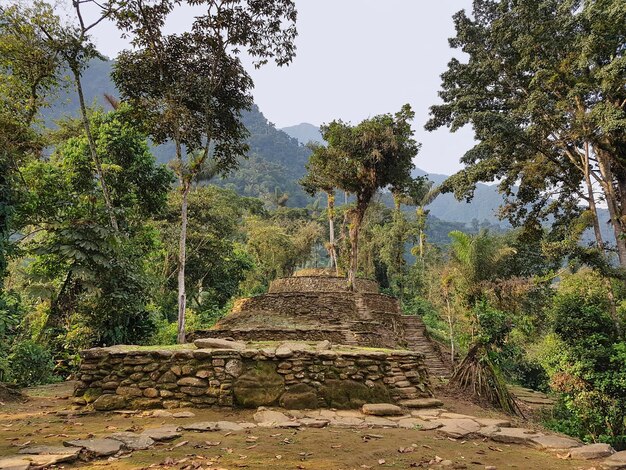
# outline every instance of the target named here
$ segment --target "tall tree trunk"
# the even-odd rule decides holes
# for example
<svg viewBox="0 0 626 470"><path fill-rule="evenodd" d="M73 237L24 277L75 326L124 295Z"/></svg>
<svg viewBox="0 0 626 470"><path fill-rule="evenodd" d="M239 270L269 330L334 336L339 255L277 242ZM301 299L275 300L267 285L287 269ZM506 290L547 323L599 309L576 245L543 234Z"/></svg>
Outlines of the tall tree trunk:
<svg viewBox="0 0 626 470"><path fill-rule="evenodd" d="M335 242L334 223L334 212L335 197L334 192L327 192L327 204L329 223L329 238L330 248L331 268L335 268L337 276L339 276L339 272Z"/></svg>
<svg viewBox="0 0 626 470"><path fill-rule="evenodd" d="M91 130L84 97L80 75L80 72L74 67L71 68L73 74L78 95L83 126L87 137L91 155L100 183L111 226L117 233L119 229L108 187L105 178L101 163L97 151L95 142Z"/></svg>
<svg viewBox="0 0 626 470"><path fill-rule="evenodd" d="M188 196L190 189L190 183L182 178L181 183L181 193L182 197L181 208L181 229L179 242L178 273L178 328L177 343L184 344L186 340L185 333L186 300L185 277L186 255L186 245L188 214Z"/></svg>
<svg viewBox="0 0 626 470"><path fill-rule="evenodd" d="M590 146L588 142L584 143L584 175L589 208L592 214L594 233L598 249L605 254L605 246L600 226L591 177L590 172ZM618 334L621 334L621 322L617 313L616 302L611 281L608 277L603 276L607 291L609 302L610 313Z"/></svg>
<svg viewBox="0 0 626 470"><path fill-rule="evenodd" d="M603 152L596 150L597 159L601 175L601 184L611 219L611 224L614 231L619 261L621 267L626 269L626 241L622 218L622 211L619 207L618 197L615 191L614 182L614 176L610 166L610 162L607 157Z"/></svg>
<svg viewBox="0 0 626 470"><path fill-rule="evenodd" d="M352 209L352 214L349 232L351 247L350 267L348 273L348 286L350 290L355 290L356 281L356 277L358 269L358 245L360 228L363 220L367 204L364 200L357 200L356 208Z"/></svg>

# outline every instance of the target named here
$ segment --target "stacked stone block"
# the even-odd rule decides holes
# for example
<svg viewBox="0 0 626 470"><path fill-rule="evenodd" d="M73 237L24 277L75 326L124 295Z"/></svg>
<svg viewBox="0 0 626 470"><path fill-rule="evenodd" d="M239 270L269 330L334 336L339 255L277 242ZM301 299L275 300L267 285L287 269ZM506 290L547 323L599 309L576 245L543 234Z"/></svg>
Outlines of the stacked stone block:
<svg viewBox="0 0 626 470"><path fill-rule="evenodd" d="M388 352L360 350L344 351L299 349L285 345L277 348L233 350L211 349L160 350L153 351L100 348L83 351L78 384L76 391L77 402L85 404L92 403L96 409L106 410L124 408L133 409L191 407L255 407L265 405L279 405L289 408L315 408L320 407L357 408L364 404L432 396L422 354L410 351L392 351Z"/></svg>

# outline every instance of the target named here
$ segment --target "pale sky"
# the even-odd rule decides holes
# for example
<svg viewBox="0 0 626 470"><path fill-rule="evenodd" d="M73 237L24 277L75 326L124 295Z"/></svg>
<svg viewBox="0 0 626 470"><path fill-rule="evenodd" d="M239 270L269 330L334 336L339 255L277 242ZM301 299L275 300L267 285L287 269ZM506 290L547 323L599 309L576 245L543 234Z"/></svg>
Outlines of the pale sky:
<svg viewBox="0 0 626 470"><path fill-rule="evenodd" d="M460 168L459 159L473 144L472 131L468 128L451 135L446 128L430 134L422 128L427 119L429 106L438 102L439 77L454 52L448 47L448 38L454 34L452 15L460 9L471 9L471 0L295 0L299 13L298 22L297 55L291 66L280 68L270 64L259 70L249 69L255 83L254 98L264 115L279 128L306 122L318 125L338 118L355 123L372 115L397 111L405 103L410 103L416 113L414 125L417 140L424 144L415 164L430 173L451 174ZM100 51L111 58L128 45L112 25L102 24L93 32ZM176 32L186 29L194 10L181 8L171 19L168 28Z"/></svg>

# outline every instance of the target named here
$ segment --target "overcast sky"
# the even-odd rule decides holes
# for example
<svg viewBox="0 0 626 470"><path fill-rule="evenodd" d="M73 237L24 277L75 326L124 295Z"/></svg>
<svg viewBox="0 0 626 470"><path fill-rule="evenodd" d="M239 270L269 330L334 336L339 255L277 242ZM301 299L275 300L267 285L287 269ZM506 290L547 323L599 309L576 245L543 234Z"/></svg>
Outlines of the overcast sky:
<svg viewBox="0 0 626 470"><path fill-rule="evenodd" d="M295 0L299 13L298 22L297 57L289 67L279 68L269 64L260 70L250 70L255 83L254 98L264 115L279 128L306 122L317 125L338 118L356 123L363 119L380 113L395 112L405 103L410 103L416 112L415 124L416 139L424 144L415 164L428 172L450 174L460 168L459 159L473 144L472 133L469 128L451 135L446 128L430 134L422 129L427 119L429 106L438 102L439 77L454 52L449 48L447 39L454 34L452 15L459 10L471 8L471 0ZM127 45L112 25L103 25L94 32L100 51L112 58ZM185 30L194 11L180 9L167 26L174 32Z"/></svg>

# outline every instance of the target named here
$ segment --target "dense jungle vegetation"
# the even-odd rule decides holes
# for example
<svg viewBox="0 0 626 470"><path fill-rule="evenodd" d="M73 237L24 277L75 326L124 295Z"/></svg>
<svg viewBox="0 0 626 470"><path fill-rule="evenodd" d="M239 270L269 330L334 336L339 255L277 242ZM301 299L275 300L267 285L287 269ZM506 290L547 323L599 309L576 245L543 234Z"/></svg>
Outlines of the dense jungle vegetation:
<svg viewBox="0 0 626 470"><path fill-rule="evenodd" d="M295 10L292 1L235 2L256 15L234 15L227 9L196 20L196 35L162 33L162 20L177 2L156 2L147 15L138 1L108 1L102 12L132 37L134 48L116 57L110 83L83 79L98 67L111 70L90 41L90 25L68 26L47 2L11 2L0 9L0 381L26 386L70 378L80 349L113 344L169 344L184 340L186 331L213 326L237 297L263 293L273 279L306 267L329 267L353 281L355 275L377 279L386 293L399 297L405 314L420 316L460 371L451 381L514 413L499 387L504 380L555 394L557 407L546 419L547 426L591 442L608 442L626 449L626 193L626 6L623 1L475 0L472 14L461 12L454 17L457 34L450 45L465 52L465 60L452 60L442 78L441 104L432 107L427 129L473 127L478 144L461 158L466 168L439 185L415 175L414 158L421 159L410 106L354 124L336 120L321 128L327 145L302 146L267 122L251 100L251 79L225 38L263 64L270 60L286 66L294 56ZM513 227L508 231L474 219L472 224L446 222L430 216L428 206L445 192L470 199L478 182L496 182L506 199L500 213ZM487 374L486 391L472 383L472 371ZM598 213L607 208L612 239L608 239ZM61 97L71 97L72 105L60 105Z"/></svg>

